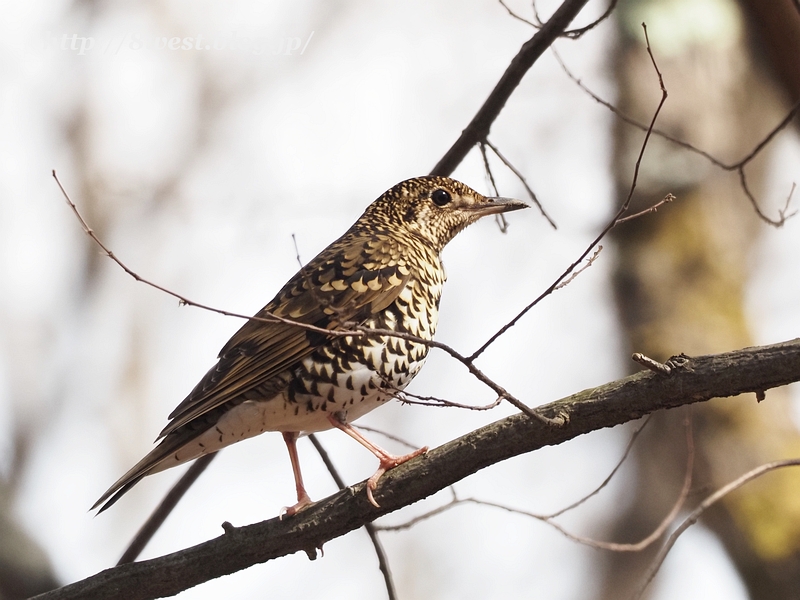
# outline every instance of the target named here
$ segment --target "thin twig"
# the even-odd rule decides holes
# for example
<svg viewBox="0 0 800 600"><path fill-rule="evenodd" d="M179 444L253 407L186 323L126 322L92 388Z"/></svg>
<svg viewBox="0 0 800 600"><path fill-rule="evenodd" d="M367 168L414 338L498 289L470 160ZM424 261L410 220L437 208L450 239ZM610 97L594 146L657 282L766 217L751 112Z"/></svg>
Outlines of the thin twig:
<svg viewBox="0 0 800 600"><path fill-rule="evenodd" d="M531 199L554 230L558 229L555 222L545 210L543 206L523 175L488 139L481 142L481 148L485 145L489 147L493 152L503 163L517 178L523 185ZM488 162L485 156L484 150L484 160L488 166Z"/></svg>
<svg viewBox="0 0 800 600"><path fill-rule="evenodd" d="M689 143L674 137L658 129L653 129L651 133L688 151L701 156L722 170L739 174L741 188L759 217L766 223L776 227L781 227L786 220L796 215L797 211L787 214L789 203L779 212L779 219L771 219L761 209L757 200L747 185L745 168L772 140L775 136L789 125L800 110L800 100L790 110L781 122L776 125L748 154L735 163L725 163L708 152L698 148ZM598 103L607 108L622 121L641 130L647 130L647 126L628 116L611 103L598 96L570 71L556 50L552 48L552 52L564 72L577 86Z"/></svg>
<svg viewBox="0 0 800 600"><path fill-rule="evenodd" d="M537 29L541 28L541 24L538 25L530 21L519 15L515 12L502 0L498 0L501 5L508 13L512 17L528 25ZM800 2L800 0L796 1Z"/></svg>
<svg viewBox="0 0 800 600"><path fill-rule="evenodd" d="M651 420L651 416L648 415L643 421L633 432L619 461L601 484L591 492L573 503L553 513L544 516L544 518L551 519L555 518L578 507L597 494L607 486L627 459L636 441L641 433Z"/></svg>
<svg viewBox="0 0 800 600"><path fill-rule="evenodd" d="M612 219L579 257L541 294L487 340L482 346L467 358L470 363L478 357L492 344L512 327L526 314L542 300L553 292L561 282L569 276L574 270L593 250L599 243L618 223L629 207L637 184L641 163L656 121L668 96L661 72L658 67L650 46L646 26L643 24L647 44L646 49L657 76L662 95L648 127L636 161L632 180L628 195Z"/></svg>
<svg viewBox="0 0 800 600"><path fill-rule="evenodd" d="M604 13L594 21L583 27L564 31L560 37L568 38L574 40L578 39L583 35L597 26L609 17L618 3L618 0L611 0L608 7ZM540 19L535 2L532 2L532 8L536 22L528 20L514 12L512 9L505 4L504 0L498 0L499 2L512 17L536 29L541 29L543 25ZM800 0L795 0L796 2L800 2Z"/></svg>
<svg viewBox="0 0 800 600"><path fill-rule="evenodd" d="M215 308L194 302L171 290L145 279L124 264L99 238L89 226L65 190L54 171L53 175L67 202L80 222L86 234L119 266L133 278L178 299L184 304L211 311L223 315L270 323L278 321L332 336L387 336L405 339L429 346L440 348L464 364L474 376L512 404L530 416L549 423L559 425L564 422L560 418L552 419L536 412L514 397L484 374L460 354L448 345L409 334L385 329L373 329L353 323L354 328L342 330L330 330L271 315L275 320L247 316Z"/></svg>
<svg viewBox="0 0 800 600"><path fill-rule="evenodd" d="M543 22L539 14L537 5L535 0L531 0L532 11L534 15L534 26L538 28L543 27Z"/></svg>
<svg viewBox="0 0 800 600"><path fill-rule="evenodd" d="M88 224L58 178L56 171L52 169L52 175L71 209L79 221L84 231L96 245L100 247L106 255L135 280L164 293L178 299L181 305L187 305L206 310L223 315L247 320L268 323L280 322L333 337L352 336L364 335L354 331L331 330L304 323L299 322L272 314L267 317L250 316L216 308L193 301L184 296L151 281L141 276L130 268L117 257L115 253L106 246Z"/></svg>
<svg viewBox="0 0 800 600"><path fill-rule="evenodd" d="M668 514L650 534L636 543L622 543L604 542L573 534L564 527L553 520L556 515L560 515L577 506L595 494L607 484L619 467L620 462L606 480L599 488L578 502L552 515L545 515L511 507L496 502L481 500L473 497L460 499L455 496L447 503L423 514L415 517L401 524L378 527L382 531L399 531L408 529L421 522L462 504L469 503L496 508L512 513L530 517L548 524L573 541L590 547L618 552L639 552L650 546L661 537L677 516L687 497L691 488L694 457L694 449L691 422L688 416L685 421L687 444L687 462L683 486L676 501ZM626 449L625 457L630 448Z"/></svg>
<svg viewBox="0 0 800 600"><path fill-rule="evenodd" d="M479 147L482 157L487 178L495 196L500 196L488 158L486 151L486 145L484 141L479 143ZM495 215L495 219L500 229L501 233L507 233L508 229L508 223L504 214L500 213Z"/></svg>
<svg viewBox="0 0 800 600"><path fill-rule="evenodd" d="M359 424L358 424L352 426L360 430L366 431L380 435L388 439L415 450L419 448L422 444L414 444L404 439L380 429Z"/></svg>
<svg viewBox="0 0 800 600"><path fill-rule="evenodd" d="M672 368L670 365L657 361L641 353L636 352L632 354L631 359L639 364L656 373L667 375L671 374Z"/></svg>
<svg viewBox="0 0 800 600"><path fill-rule="evenodd" d="M585 264L578 268L566 279L556 286L555 290L561 289L565 287L569 284L596 261L603 249L603 245L598 245L592 256L587 259Z"/></svg>
<svg viewBox="0 0 800 600"><path fill-rule="evenodd" d="M217 455L217 452L202 456L196 460L192 464L165 496L138 531L116 565L121 565L135 561L141 552L146 546L183 496Z"/></svg>
<svg viewBox="0 0 800 600"><path fill-rule="evenodd" d="M478 368L474 364L471 358L466 358L450 346L434 340L424 340L423 338L402 332L395 332L391 330L367 328L360 325L357 329L370 336L391 335L398 338L425 344L442 350L463 364L474 377L486 385L497 394L527 415L550 425L559 426L564 425L565 415L559 415L554 418L547 417L539 411L530 407L512 395L506 390L487 376Z"/></svg>
<svg viewBox="0 0 800 600"><path fill-rule="evenodd" d="M390 566L383 547L378 537L376 527L373 523L367 522L364 527L370 538L377 556L380 570L383 576L386 589L389 600L397 600L397 595ZM326 450L321 444L315 434L310 434L308 437L314 446L339 489L345 489L347 486L335 467Z"/></svg>
<svg viewBox="0 0 800 600"><path fill-rule="evenodd" d="M618 224L624 223L639 218L648 214L657 212L658 208L659 208L677 199L672 193L668 193L662 200L646 209L628 216L622 218L618 220Z"/></svg>
<svg viewBox="0 0 800 600"><path fill-rule="evenodd" d="M779 469L787 467L800 466L800 458L770 462L760 466L748 472L715 492L705 499L678 527L669 537L653 561L640 587L632 596L632 600L639 600L659 570L665 558L677 540L689 527L697 522L702 514L725 496L767 473Z"/></svg>
<svg viewBox="0 0 800 600"><path fill-rule="evenodd" d="M574 18L589 0L564 0L549 20L522 47L513 59L487 99L456 141L432 170L430 174L449 176L475 145L487 138L493 123L524 76L543 53L563 33Z"/></svg>
<svg viewBox="0 0 800 600"><path fill-rule="evenodd" d="M423 396L414 394L400 389L395 397L402 403L440 408L458 408L476 411L483 411L490 410L500 405L505 398L499 397L491 403L484 405L473 405L456 402L432 396Z"/></svg>
<svg viewBox="0 0 800 600"><path fill-rule="evenodd" d="M574 40L579 38L589 31L593 29L608 18L616 7L618 0L611 0L607 9L600 17L586 26L565 32L564 36Z"/></svg>

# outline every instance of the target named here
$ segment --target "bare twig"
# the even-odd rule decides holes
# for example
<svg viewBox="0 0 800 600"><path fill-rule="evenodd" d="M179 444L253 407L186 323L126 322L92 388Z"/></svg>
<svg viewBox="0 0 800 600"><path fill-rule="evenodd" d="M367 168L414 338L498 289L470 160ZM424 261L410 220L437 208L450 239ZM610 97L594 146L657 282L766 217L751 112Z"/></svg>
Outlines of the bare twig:
<svg viewBox="0 0 800 600"><path fill-rule="evenodd" d="M788 126L800 111L800 100L790 110L781 122L776 125L748 154L738 161L733 163L725 163L709 153L696 147L689 143L674 137L658 129L652 129L653 134L688 151L703 157L721 170L738 173L740 181L740 186L759 217L766 223L776 227L781 227L786 220L796 215L797 210L787 214L789 207L789 202L780 210L778 219L773 219L767 216L761 209L759 203L748 187L745 172L745 168L772 140L776 135ZM611 103L598 96L570 71L556 50L552 48L553 54L567 76L581 89L595 101L608 109L623 122L642 130L647 130L648 126L626 115ZM629 219L639 215L631 215ZM792 191L788 197L791 199ZM662 202L655 206L661 206Z"/></svg>
<svg viewBox="0 0 800 600"><path fill-rule="evenodd" d="M632 354L631 359L641 365L656 373L659 373L664 375L668 375L672 372L672 368L668 365L657 361L641 353L636 352Z"/></svg>
<svg viewBox="0 0 800 600"><path fill-rule="evenodd" d="M203 456L194 461L190 467L170 490L157 507L140 528L119 560L117 566L135 561L141 552L146 546L180 500L217 455L217 452Z"/></svg>
<svg viewBox="0 0 800 600"><path fill-rule="evenodd" d="M648 214L657 212L658 208L659 208L677 199L672 193L668 193L662 200L646 209L631 215L622 218L618 220L617 224L624 223L639 218Z"/></svg>
<svg viewBox="0 0 800 600"><path fill-rule="evenodd" d="M557 290L565 287L569 284L596 261L603 249L603 245L598 245L592 256L587 259L585 264L574 270L569 277L558 284L554 289Z"/></svg>
<svg viewBox="0 0 800 600"><path fill-rule="evenodd" d="M180 304L196 307L223 315L247 320L268 323L282 322L283 323L330 336L344 336L363 335L355 331L331 330L317 327L313 325L298 322L272 314L267 318L236 313L202 304L191 300L171 290L144 278L131 269L116 256L99 238L86 221L58 178L54 169L52 175L68 204L80 223L84 231L94 243L102 249L105 255L117 264L121 269L135 280L175 298L179 300Z"/></svg>
<svg viewBox="0 0 800 600"><path fill-rule="evenodd" d="M488 158L486 151L484 142L480 142L479 147L482 157L487 178L495 196L500 196ZM500 229L501 233L507 233L508 227L508 223L505 217L502 213L499 213L494 217Z"/></svg>
<svg viewBox="0 0 800 600"><path fill-rule="evenodd" d="M375 525L371 522L365 523L364 527L373 545L378 561L380 570L383 576L386 589L389 600L397 600L397 595L390 566L384 549L379 539ZM323 447L314 433L308 436L314 446L339 489L342 490L347 488L346 484L338 472L324 447Z"/></svg>
<svg viewBox="0 0 800 600"><path fill-rule="evenodd" d="M488 161L485 155L484 145L489 147L493 152L503 163L517 178L524 186L529 196L553 229L557 229L557 226L553 219L547 213L534 192L521 172L515 168L513 164L487 139L481 142L481 149L484 156L484 161L488 166Z"/></svg>
<svg viewBox="0 0 800 600"><path fill-rule="evenodd" d="M448 502L440 506L425 512L399 524L387 525L376 525L377 531L395 532L409 530L419 523L430 519L446 512L455 507L468 503L472 503L489 505L491 503L487 503L471 498L462 499L455 497Z"/></svg>
<svg viewBox="0 0 800 600"><path fill-rule="evenodd" d="M573 503L555 512L544 516L548 519L552 519L561 515L578 507L597 494L607 486L627 459L632 449L640 434L650 422L651 417L647 416L639 426L632 433L624 451L621 457L613 469L601 484L591 492Z"/></svg>
<svg viewBox="0 0 800 600"><path fill-rule="evenodd" d="M490 410L498 406L503 401L504 397L499 397L494 401L485 405L473 405L455 402L449 400L431 396L424 396L418 395L402 390L395 396L400 402L409 404L434 407L451 408L458 408L476 411L483 411Z"/></svg>
<svg viewBox="0 0 800 600"><path fill-rule="evenodd" d="M604 542L573 534L552 519L578 506L606 486L627 456L631 445L627 448L622 460L613 470L600 487L579 501L551 515L544 515L525 510L513 508L499 503L472 498L459 499L456 495L447 503L434 509L400 524L377 527L382 531L398 531L408 529L420 522L442 513L459 505L469 503L492 507L516 514L527 516L544 522L556 529L568 538L578 543L596 548L618 552L639 552L650 546L661 537L677 516L687 497L691 488L694 456L694 449L691 422L688 415L685 421L687 441L687 462L683 486L671 510L651 533L637 543L622 543ZM631 443L644 426L643 424L632 439Z"/></svg>
<svg viewBox="0 0 800 600"><path fill-rule="evenodd" d="M502 0L498 0L501 5L508 13L512 17L524 23L537 29L541 28L541 23L536 24L526 19L515 12ZM800 0L796 1L800 2Z"/></svg>
<svg viewBox="0 0 800 600"><path fill-rule="evenodd" d="M646 48L657 76L662 95L648 127L636 161L632 180L628 195L612 219L579 257L541 294L494 334L477 350L467 358L470 363L482 354L485 350L519 321L528 312L542 300L553 292L561 282L569 276L575 269L592 251L599 243L618 223L629 207L636 187L641 163L656 121L668 96L667 90L664 84L662 75L658 67L650 46L646 26L643 24L647 44Z"/></svg>
<svg viewBox="0 0 800 600"><path fill-rule="evenodd" d="M683 485L678 497L669 513L651 533L639 542L631 544L624 544L601 542L595 542L588 545L620 552L637 552L643 550L662 537L678 515L688 496L691 489L695 453L694 448L692 425L689 410L692 407L686 406L685 424L687 451L686 467Z"/></svg>
<svg viewBox="0 0 800 600"><path fill-rule="evenodd" d="M751 481L760 477L766 473L787 467L800 466L800 458L770 462L748 472L715 492L705 499L678 527L668 538L649 568L644 580L639 588L632 596L632 600L639 600L659 570L665 558L677 540L689 527L697 522L703 513L720 500L730 493L742 487Z"/></svg>
<svg viewBox="0 0 800 600"><path fill-rule="evenodd" d="M543 26L543 22L539 13L537 5L536 0L531 0L531 4L532 10L534 17L534 27L540 28Z"/></svg>
<svg viewBox="0 0 800 600"><path fill-rule="evenodd" d="M353 425L353 426L360 430L366 431L380 435L388 439L415 450L419 448L422 444L414 444L404 439L380 429L367 426L361 424Z"/></svg>
<svg viewBox="0 0 800 600"><path fill-rule="evenodd" d="M476 144L487 138L492 125L507 101L527 72L543 53L566 29L569 24L589 0L565 0L546 23L525 43L517 54L511 61L508 67L484 103L456 141L431 171L431 175L450 175L456 167Z"/></svg>
<svg viewBox="0 0 800 600"><path fill-rule="evenodd" d="M493 174L490 164L488 160L488 156L486 152L486 147L487 145L485 141L481 141L479 144L479 148L482 158L484 166L484 170L491 188L495 196L500 196Z"/></svg>
<svg viewBox="0 0 800 600"><path fill-rule="evenodd" d="M608 18L613 11L619 0L611 0L608 7L604 13L594 21L583 27L563 32L560 37L563 37L575 40L594 28ZM541 29L543 26L535 2L532 2L532 8L534 15L535 22L524 18L515 12L502 0L498 0L499 2L512 17L536 29Z"/></svg>
<svg viewBox="0 0 800 600"><path fill-rule="evenodd" d="M611 0L608 7L604 13L594 21L588 25L583 27L565 32L565 37L573 39L577 39L589 31L593 29L609 17L616 7L618 0Z"/></svg>
<svg viewBox="0 0 800 600"><path fill-rule="evenodd" d="M333 336L355 336L374 335L395 337L442 349L453 357L462 362L474 376L512 404L530 416L558 426L564 421L558 418L552 419L538 413L514 397L484 374L461 354L445 344L406 333L383 329L375 329L353 324L353 329L337 330L330 330L294 321L273 315L269 318L251 317L215 308L192 301L169 289L145 279L128 267L105 245L88 225L53 171L53 175L67 202L80 222L85 232L105 253L111 259L133 278L178 299L184 304L211 311L219 314L268 323L281 322Z"/></svg>
<svg viewBox="0 0 800 600"><path fill-rule="evenodd" d="M559 426L564 424L566 415L558 415L554 418L547 417L537 409L533 409L512 395L506 390L487 376L475 366L471 358L466 358L450 346L434 340L426 340L410 334L389 330L369 328L361 326L356 328L370 336L391 335L398 338L425 344L431 347L439 348L463 364L474 377L489 387L500 397L506 400L527 415L550 425Z"/></svg>

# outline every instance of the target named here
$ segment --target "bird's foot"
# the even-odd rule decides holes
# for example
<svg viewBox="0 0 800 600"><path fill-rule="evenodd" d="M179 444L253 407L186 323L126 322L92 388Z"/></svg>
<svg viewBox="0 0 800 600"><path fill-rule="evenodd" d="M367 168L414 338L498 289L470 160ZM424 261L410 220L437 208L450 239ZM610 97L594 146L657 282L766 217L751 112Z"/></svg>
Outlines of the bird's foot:
<svg viewBox="0 0 800 600"><path fill-rule="evenodd" d="M374 498L373 493L377 486L377 483L385 472L421 455L427 453L428 447L426 446L406 455L398 456L387 454L380 457L380 465L378 470L368 479L366 488L368 498L371 504L377 508L381 507Z"/></svg>
<svg viewBox="0 0 800 600"><path fill-rule="evenodd" d="M314 503L307 494L303 496L305 497L298 498L298 502L294 505L290 507L283 507L278 518L282 519L285 517L291 516L300 512L312 504Z"/></svg>

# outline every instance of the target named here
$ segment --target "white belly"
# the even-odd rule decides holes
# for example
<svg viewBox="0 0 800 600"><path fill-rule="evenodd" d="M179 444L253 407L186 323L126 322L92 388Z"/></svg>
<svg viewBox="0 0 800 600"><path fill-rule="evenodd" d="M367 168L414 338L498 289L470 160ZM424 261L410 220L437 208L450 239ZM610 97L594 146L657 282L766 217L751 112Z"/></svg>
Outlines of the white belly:
<svg viewBox="0 0 800 600"><path fill-rule="evenodd" d="M422 365L424 359L409 366L412 375L394 383L395 390L382 390L383 377L365 365L356 365L347 374L351 385L345 385L344 376L340 376L341 381L335 387L334 393L336 401L329 401L329 392L334 384L320 384L318 396L300 395L295 402L289 402L284 392L270 400L247 400L227 411L215 425L164 459L151 473L161 471L219 450L232 444L268 431L312 433L334 428L327 416L336 413L347 422L352 422L391 399L397 389L402 389Z"/></svg>

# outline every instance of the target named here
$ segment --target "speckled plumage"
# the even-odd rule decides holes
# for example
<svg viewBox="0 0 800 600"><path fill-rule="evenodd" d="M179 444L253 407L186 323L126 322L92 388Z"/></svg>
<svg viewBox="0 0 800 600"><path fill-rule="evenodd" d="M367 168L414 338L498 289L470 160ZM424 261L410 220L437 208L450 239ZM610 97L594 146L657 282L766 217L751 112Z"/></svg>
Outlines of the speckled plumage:
<svg viewBox="0 0 800 600"><path fill-rule="evenodd" d="M249 320L221 350L218 362L169 416L170 422L160 435L161 443L115 483L94 505L104 511L142 478L266 431L282 431L290 452L297 485L298 503L288 511L295 512L310 503L302 482L294 444L299 434L338 427L362 443L381 460L381 469L370 479L369 498L381 473L419 454L422 450L403 457L393 457L361 436L347 424L388 400L414 377L424 362L429 346L390 336L333 336L280 321L268 322ZM256 316L268 319L271 315L329 330L358 326L404 332L428 340L433 339L438 319L438 307L445 276L439 255L444 247L459 231L480 217L525 207L521 202L484 197L460 182L444 177L423 177L400 182L371 204L353 226L298 272Z"/></svg>

